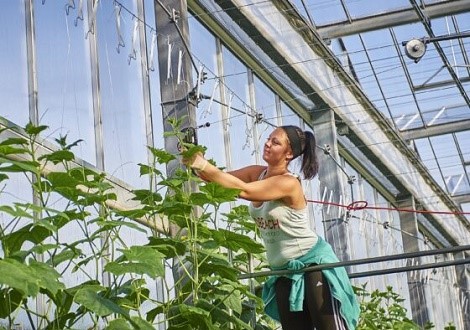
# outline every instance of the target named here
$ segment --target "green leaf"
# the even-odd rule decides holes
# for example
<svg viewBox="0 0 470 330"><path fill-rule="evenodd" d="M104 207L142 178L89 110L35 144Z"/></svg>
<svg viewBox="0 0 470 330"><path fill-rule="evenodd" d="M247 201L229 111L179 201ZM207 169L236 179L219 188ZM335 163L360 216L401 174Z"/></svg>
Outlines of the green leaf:
<svg viewBox="0 0 470 330"><path fill-rule="evenodd" d="M143 190L133 190L132 193L136 196L131 200L135 200L139 201L143 204L149 205L153 205L157 202L163 201L162 200L162 196L158 193L147 190L141 189Z"/></svg>
<svg viewBox="0 0 470 330"><path fill-rule="evenodd" d="M76 189L77 185L81 182L75 178L68 173L62 172L50 172L46 177L51 183L54 187L54 188L63 187L72 188Z"/></svg>
<svg viewBox="0 0 470 330"><path fill-rule="evenodd" d="M138 165L140 169L140 176L151 174L158 175L156 176L161 176L162 174L162 172L155 168L144 164L140 164L140 162Z"/></svg>
<svg viewBox="0 0 470 330"><path fill-rule="evenodd" d="M170 315L175 316L174 321L168 329L197 329L220 330L216 326L212 324L211 316L208 311L202 308L194 306L180 304L170 309ZM188 323L191 326L187 327ZM183 326L183 328L180 327Z"/></svg>
<svg viewBox="0 0 470 330"><path fill-rule="evenodd" d="M162 276L165 274L163 264L164 255L149 246L132 246L128 249L122 250L125 260L118 262L110 262L105 266L105 270L119 276L127 273L146 274L151 277Z"/></svg>
<svg viewBox="0 0 470 330"><path fill-rule="evenodd" d="M3 155L11 155L24 154L28 152L27 150L23 148L19 148L8 145L1 145L0 143L0 154Z"/></svg>
<svg viewBox="0 0 470 330"><path fill-rule="evenodd" d="M5 180L9 179L9 178L6 174L0 173L0 182L4 181Z"/></svg>
<svg viewBox="0 0 470 330"><path fill-rule="evenodd" d="M3 288L5 289L0 290L0 319L4 319L15 312L22 303L25 297L21 292L15 289L7 288Z"/></svg>
<svg viewBox="0 0 470 330"><path fill-rule="evenodd" d="M99 316L106 316L114 313L122 315L128 318L128 312L115 303L111 300L104 297L100 294L95 291L94 288L89 287L85 287L78 290L74 296L74 301Z"/></svg>
<svg viewBox="0 0 470 330"><path fill-rule="evenodd" d="M56 267L60 264L65 261L69 261L78 256L82 254L81 250L73 248L66 248L59 253L52 256L53 257L46 262L54 267Z"/></svg>
<svg viewBox="0 0 470 330"><path fill-rule="evenodd" d="M55 269L44 263L35 261L36 260L30 260L29 266L31 270L32 275L36 278L39 283L39 286L44 289L49 291L54 295L60 290L65 288L64 284L59 281L60 275Z"/></svg>
<svg viewBox="0 0 470 330"><path fill-rule="evenodd" d="M166 164L175 159L177 158L163 149L159 149L151 147L148 147L152 154L155 158L158 163L162 164Z"/></svg>
<svg viewBox="0 0 470 330"><path fill-rule="evenodd" d="M125 319L121 318L116 318L118 319L111 320L108 324L105 329L108 330L132 330L134 329Z"/></svg>
<svg viewBox="0 0 470 330"><path fill-rule="evenodd" d="M57 164L66 161L70 161L74 160L75 156L74 155L71 151L67 150L59 150L53 152L49 154L44 155L38 158L38 160L45 160L53 162L53 164Z"/></svg>
<svg viewBox="0 0 470 330"><path fill-rule="evenodd" d="M29 241L34 244L38 244L48 237L53 233L47 229L43 227L36 227L32 224L29 224L14 232L4 236L2 241L5 254L8 256L20 250L22 246L25 241Z"/></svg>
<svg viewBox="0 0 470 330"><path fill-rule="evenodd" d="M216 205L225 202L233 201L237 200L240 190L238 189L231 189L223 187L219 184L214 182L210 182L200 187L201 192L206 193L209 199L211 204Z"/></svg>
<svg viewBox="0 0 470 330"><path fill-rule="evenodd" d="M155 330L155 329L152 324L141 318L140 317L132 316L131 318L131 322L134 326L134 328L141 330Z"/></svg>
<svg viewBox="0 0 470 330"><path fill-rule="evenodd" d="M90 206L96 204L100 204L104 203L109 200L117 200L117 195L114 193L101 194L99 193L92 193L80 192L81 198L76 202L79 204L85 206Z"/></svg>
<svg viewBox="0 0 470 330"><path fill-rule="evenodd" d="M229 249L236 252L241 249L248 253L260 253L265 251L264 246L249 237L233 232L223 229L216 230L211 230L213 239L220 245Z"/></svg>
<svg viewBox="0 0 470 330"><path fill-rule="evenodd" d="M95 223L100 226L102 230L99 231L108 230L112 228L126 227L139 231L143 233L147 233L147 230L138 225L138 224L126 221L116 220L99 220L95 221Z"/></svg>
<svg viewBox="0 0 470 330"><path fill-rule="evenodd" d="M37 135L48 128L48 126L44 125L35 126L30 122L25 126L25 130L28 135Z"/></svg>
<svg viewBox="0 0 470 330"><path fill-rule="evenodd" d="M0 206L0 211L2 211L9 214L13 217L15 218L19 218L34 219L33 215L25 211L21 204L15 203L14 204L14 208L8 205L6 205Z"/></svg>
<svg viewBox="0 0 470 330"><path fill-rule="evenodd" d="M232 328L228 325L231 323L236 325L235 329L245 329L250 330L252 329L250 325L242 321L236 316L229 314L228 311L222 309L216 305L212 304L208 301L204 299L198 299L197 306L204 309L210 311L211 319L219 324L224 326L223 329L228 329Z"/></svg>
<svg viewBox="0 0 470 330"><path fill-rule="evenodd" d="M20 137L11 137L13 138L8 138L2 141L0 141L0 146L15 145L25 145L29 142L25 139Z"/></svg>
<svg viewBox="0 0 470 330"><path fill-rule="evenodd" d="M13 288L30 297L35 297L39 292L39 281L36 279L27 266L17 261L12 259L7 258L3 260L0 260L0 283L9 287Z"/></svg>
<svg viewBox="0 0 470 330"><path fill-rule="evenodd" d="M159 305L153 309L147 312L146 319L146 320L150 322L150 321L154 321L157 316L158 315L163 313L165 308L164 304L160 304L162 305Z"/></svg>
<svg viewBox="0 0 470 330"><path fill-rule="evenodd" d="M12 165L6 166L4 166L0 167L0 171L3 172L27 172L36 173L41 165L37 162L33 161L18 161L12 160L2 157L0 157L0 164L6 163Z"/></svg>
<svg viewBox="0 0 470 330"><path fill-rule="evenodd" d="M238 270L228 263L227 259L222 255L205 250L199 250L198 253L198 260L204 260L204 262L198 265L198 270L199 274L209 276L216 274L220 275L220 277L229 279L236 280L240 272Z"/></svg>
<svg viewBox="0 0 470 330"><path fill-rule="evenodd" d="M156 237L150 237L147 245L155 249L160 252L168 258L172 258L178 255L183 256L187 250L187 245L180 241L172 238Z"/></svg>
<svg viewBox="0 0 470 330"><path fill-rule="evenodd" d="M202 206L206 204L208 204L212 202L212 199L207 194L199 192L193 192L195 193L191 193L189 197L191 203L198 206Z"/></svg>

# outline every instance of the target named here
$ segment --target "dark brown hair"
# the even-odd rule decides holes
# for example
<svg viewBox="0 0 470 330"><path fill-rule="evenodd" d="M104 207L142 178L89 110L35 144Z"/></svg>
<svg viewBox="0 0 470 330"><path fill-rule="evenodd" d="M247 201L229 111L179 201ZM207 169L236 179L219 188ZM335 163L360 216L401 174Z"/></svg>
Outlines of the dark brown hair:
<svg viewBox="0 0 470 330"><path fill-rule="evenodd" d="M308 131L302 131L299 127L291 125L288 125L279 127L286 132L293 154L293 159L297 158L298 156L302 155L301 171L305 179L311 179L315 177L318 172L319 166L316 153L316 142L315 137L312 132Z"/></svg>

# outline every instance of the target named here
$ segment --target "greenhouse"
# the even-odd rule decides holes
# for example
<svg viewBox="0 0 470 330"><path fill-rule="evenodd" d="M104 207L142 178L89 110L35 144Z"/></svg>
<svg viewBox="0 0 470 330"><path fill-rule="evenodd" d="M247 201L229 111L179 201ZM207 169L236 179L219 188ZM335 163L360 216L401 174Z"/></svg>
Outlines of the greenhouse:
<svg viewBox="0 0 470 330"><path fill-rule="evenodd" d="M341 308L342 324L336 329L470 329L470 37L470 0L319 0L16 0L2 2L0 13L0 234L0 329L298 329L271 317L264 291L271 279L295 279L312 273L329 274L345 269L361 313L348 324ZM337 262L306 262L298 269L274 266L263 229L277 225L249 215L259 202L266 205L269 198L252 197L250 187L264 181L260 192L277 202L292 201L295 193L283 185L299 183L305 214L309 233L332 248ZM302 160L306 157L305 139L314 138L312 148L319 165L311 180L300 178L305 164L289 158L286 167L292 176L269 177L273 160L277 135L286 138L285 152L296 155L291 128L300 135ZM345 307L329 277L321 277L328 282L333 306ZM308 329L331 328L314 322ZM195 156L206 162L196 166Z"/></svg>

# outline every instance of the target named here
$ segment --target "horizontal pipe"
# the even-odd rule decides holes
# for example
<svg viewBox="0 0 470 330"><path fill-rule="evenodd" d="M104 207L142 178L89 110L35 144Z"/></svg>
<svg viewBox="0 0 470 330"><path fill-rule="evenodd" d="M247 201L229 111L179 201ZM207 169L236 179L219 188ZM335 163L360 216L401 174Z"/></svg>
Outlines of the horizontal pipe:
<svg viewBox="0 0 470 330"><path fill-rule="evenodd" d="M281 270L265 271L254 273L241 274L238 279L245 279L257 277L277 275L286 275L320 270L354 265L365 264L387 261L396 260L419 257L440 254L462 252L460 251L470 250L470 245L463 245L461 246L454 246L441 249L437 249L425 251L410 252L401 254L368 258L331 263L312 266L297 270L286 270L288 269ZM469 259L461 259L469 262ZM455 264L461 264L454 261ZM415 266L421 266L420 264Z"/></svg>
<svg viewBox="0 0 470 330"><path fill-rule="evenodd" d="M436 268L459 265L464 264L470 264L470 258L465 258L467 259L462 259L432 263L428 263L419 265L398 267L396 268L391 268L383 270L378 270L355 273L348 274L349 278L354 278L374 276L395 273L412 271L425 269Z"/></svg>

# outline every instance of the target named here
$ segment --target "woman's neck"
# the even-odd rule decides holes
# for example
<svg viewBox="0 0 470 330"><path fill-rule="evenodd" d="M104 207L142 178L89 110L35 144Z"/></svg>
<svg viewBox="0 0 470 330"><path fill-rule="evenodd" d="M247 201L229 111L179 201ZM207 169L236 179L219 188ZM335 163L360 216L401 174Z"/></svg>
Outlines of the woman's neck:
<svg viewBox="0 0 470 330"><path fill-rule="evenodd" d="M266 172L265 178L274 176L278 175L282 175L289 172L286 166L280 166L274 167L272 166L268 166Z"/></svg>

